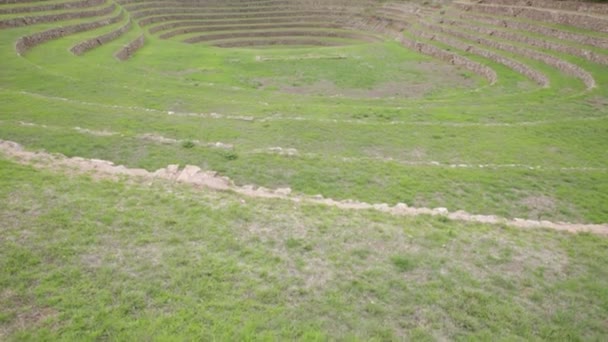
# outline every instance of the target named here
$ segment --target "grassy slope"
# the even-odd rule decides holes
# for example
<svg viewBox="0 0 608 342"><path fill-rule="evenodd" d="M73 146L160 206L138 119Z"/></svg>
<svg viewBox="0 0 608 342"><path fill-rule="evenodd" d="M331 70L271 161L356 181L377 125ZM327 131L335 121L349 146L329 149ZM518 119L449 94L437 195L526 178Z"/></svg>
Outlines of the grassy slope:
<svg viewBox="0 0 608 342"><path fill-rule="evenodd" d="M94 180L35 170L0 160L0 340L44 340L247 339L452 340L489 339L606 340L608 242L605 238L453 222L431 217L397 218L374 212L347 212L325 207L244 198L226 193L208 192L162 183L149 185ZM550 76L556 88L538 89L523 77L493 63L501 79L493 88L464 70L420 71L430 60L391 43L317 49L216 49L148 38L146 46L127 63L116 62L111 54L142 31L136 27L125 36L77 58L67 51L73 44L123 25L119 24L44 44L19 59L12 48L16 37L57 25L45 24L0 32L0 138L68 155L107 159L133 167L158 168L171 163L194 164L226 174L241 184L253 183L271 187L290 186L298 192L371 201L445 207L498 215L587 222L608 222L607 140L606 68L570 58L594 73L601 87L584 95L580 82L556 74L552 68L536 65ZM278 91L282 86L312 86L321 79L334 83L337 89L365 91L388 82L434 84L428 93L418 97L374 99L285 94ZM139 138L142 133L156 133L170 138L235 144L234 150L164 144ZM407 164L434 161L444 163L540 165L542 170L520 168L472 169ZM256 120L167 115L167 111L253 116ZM298 156L276 156L265 151L274 146L298 149ZM108 137L86 135L74 130L74 126L119 133ZM470 88L443 80L446 73L450 79L472 81ZM593 171L559 170L571 166L600 168ZM25 94L21 91L72 99L68 101ZM268 90L260 89L260 80L274 79ZM529 198L539 198L539 206L530 205ZM20 120L48 127L22 125ZM256 56L272 59L260 63Z"/></svg>
<svg viewBox="0 0 608 342"><path fill-rule="evenodd" d="M149 186L53 174L0 160L0 264L0 338L9 340L74 339L140 340L149 338L198 339L300 338L305 339L340 338L355 339L487 339L495 335L505 339L602 340L608 335L604 314L608 309L607 280L608 240L586 234L572 235L540 230L527 231L500 227L447 222L438 217L398 218L372 212L348 212L311 205L296 205L280 201L252 200L229 194L203 191L160 183Z"/></svg>
<svg viewBox="0 0 608 342"><path fill-rule="evenodd" d="M608 158L605 134L608 128L605 85L608 81L602 67L571 58L594 73L600 88L583 95L581 82L557 74L553 68L535 64L551 77L553 89L536 89L520 75L490 63L500 74L499 84L489 88L480 79L460 70L434 72L428 66L430 59L410 52L393 43L318 49L234 49L226 50L180 44L150 37L145 47L130 62L120 63L110 57L119 47L142 32L136 28L123 37L80 57L71 56L66 50L79 41L106 32L108 28L67 37L33 49L24 59L14 56L13 43L21 35L55 25L48 24L3 31L0 50L5 68L0 69L1 137L53 152L110 159L116 162L153 169L171 162L188 163L218 170L241 183L253 183L271 187L288 185L300 192L367 201L439 206L481 213L537 218L536 209L521 204L529 197L549 197L555 204L542 218L592 222L608 221L608 183L605 171L560 171L554 169L573 167L606 168ZM364 91L392 81L403 84L433 84L427 93L420 97L374 99L285 94L278 91L282 86L311 86L323 80L333 83L338 91L352 89ZM237 160L225 159L222 151L206 148L184 151L179 148L131 138L143 133L157 133L171 138L234 143ZM435 161L444 164L519 164L544 167L545 172L506 168L488 170L450 169L408 164ZM239 121L165 115L166 111L244 115L275 120ZM74 125L96 130L111 129L128 137L99 138L73 133ZM258 152L275 146L298 149L299 157L283 158ZM87 105L20 94L21 90L92 103ZM50 125L58 129L19 127L18 120ZM458 80L473 78L472 88L458 87ZM267 90L260 89L260 80L274 80ZM544 121L536 126L517 126L519 122ZM306 59L312 57L346 56L342 59ZM123 108L130 106L155 109L160 112ZM486 126L508 122L516 126ZM303 118L308 121L280 119L287 117ZM444 81L446 73L456 82ZM273 59L259 62L256 56ZM293 56L304 58L294 63Z"/></svg>

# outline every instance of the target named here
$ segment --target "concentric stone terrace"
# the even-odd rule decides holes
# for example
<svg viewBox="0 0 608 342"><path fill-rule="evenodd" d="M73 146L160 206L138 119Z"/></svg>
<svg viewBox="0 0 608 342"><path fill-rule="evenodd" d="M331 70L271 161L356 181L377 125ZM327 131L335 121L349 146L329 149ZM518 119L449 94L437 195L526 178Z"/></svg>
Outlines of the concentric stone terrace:
<svg viewBox="0 0 608 342"><path fill-rule="evenodd" d="M141 25L162 39L172 39L190 43L200 43L223 47L286 45L311 46L326 46L343 45L362 42L376 42L381 40L380 36L353 27L354 19L361 19L363 14L373 3L367 0L347 1L295 1L291 0L251 1L157 1L144 2L124 0L121 3Z"/></svg>
<svg viewBox="0 0 608 342"><path fill-rule="evenodd" d="M608 5L575 1L509 0L407 2L371 0L182 0L160 1L132 0L0 0L0 50L3 66L0 70L0 94L5 97L0 138L59 152L153 169L172 164L190 164L228 176L237 184L292 189L295 193L344 200L444 208L482 214L538 219L535 199L559 208L552 218L599 224L608 221L605 204L608 200L605 127L608 108Z"/></svg>

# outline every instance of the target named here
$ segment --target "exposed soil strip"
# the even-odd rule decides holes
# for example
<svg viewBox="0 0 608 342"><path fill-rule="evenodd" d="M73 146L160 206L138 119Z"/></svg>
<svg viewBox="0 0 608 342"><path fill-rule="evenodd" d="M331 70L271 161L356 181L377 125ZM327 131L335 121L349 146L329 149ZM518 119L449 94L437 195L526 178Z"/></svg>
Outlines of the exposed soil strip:
<svg viewBox="0 0 608 342"><path fill-rule="evenodd" d="M580 232L588 232L601 235L608 235L608 224L583 224L517 219L508 219L490 215L476 215L460 211L450 212L445 208L420 208L410 207L403 203L392 206L383 203L375 204L349 200L339 201L324 198L320 195L314 196L292 195L289 188L268 189L249 185L243 186L235 185L229 178L220 176L211 171L203 171L199 167L188 165L180 170L179 165L170 165L165 168L152 172L142 169L131 169L108 161L75 157L69 158L59 154L51 154L43 152L32 152L24 150L19 144L9 141L0 140L0 151L6 156L20 163L36 167L85 174L91 174L104 178L115 178L123 176L151 180L157 179L205 187L213 190L232 191L239 194L256 198L272 198L288 200L296 202L331 206L347 210L375 210L395 215L410 216L424 215L441 216L454 220L491 224L502 224L526 229L535 228L545 228L575 233Z"/></svg>

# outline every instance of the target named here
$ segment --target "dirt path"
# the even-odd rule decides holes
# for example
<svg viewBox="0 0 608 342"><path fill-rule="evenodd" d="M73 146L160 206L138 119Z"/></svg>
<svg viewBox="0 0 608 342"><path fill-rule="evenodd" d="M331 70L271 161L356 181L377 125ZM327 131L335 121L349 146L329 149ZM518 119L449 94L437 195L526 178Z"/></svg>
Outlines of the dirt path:
<svg viewBox="0 0 608 342"><path fill-rule="evenodd" d="M200 186L215 190L231 191L245 196L257 198L273 198L287 200L300 203L307 203L331 206L347 210L375 210L395 215L412 216L422 215L443 216L453 220L492 224L502 224L522 228L546 228L574 233L579 232L588 232L601 235L608 235L608 224L583 224L560 222L541 221L521 219L509 219L491 215L476 215L461 211L450 212L445 208L422 208L410 207L402 203L392 206L383 203L379 204L373 204L350 200L340 201L324 198L320 195L314 196L292 195L289 188L268 189L251 185L237 186L229 178L220 176L211 171L204 171L196 166L188 165L181 169L176 165L171 165L153 172L142 169L133 169L104 160L88 159L77 157L69 158L60 154L51 154L44 152L34 152L28 151L15 142L0 140L0 153L19 163L36 167L80 174L93 174L98 177L105 178L131 177L150 180L157 179Z"/></svg>

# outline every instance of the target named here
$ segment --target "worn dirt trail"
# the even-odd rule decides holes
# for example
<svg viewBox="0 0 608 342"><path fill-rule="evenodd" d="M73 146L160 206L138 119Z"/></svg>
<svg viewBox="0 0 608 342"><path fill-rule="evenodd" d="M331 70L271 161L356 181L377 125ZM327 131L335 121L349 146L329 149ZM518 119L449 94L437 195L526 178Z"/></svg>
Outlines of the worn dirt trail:
<svg viewBox="0 0 608 342"><path fill-rule="evenodd" d="M203 171L198 166L187 165L182 169L177 165L170 165L164 168L151 172L144 169L136 169L114 164L109 161L76 157L69 158L63 155L28 151L15 142L0 140L0 153L17 162L35 167L82 174L91 174L103 178L130 177L149 180L157 179L200 186L215 190L231 191L245 196L257 198L271 198L287 200L300 203L307 203L331 206L346 210L375 210L395 215L410 216L425 215L442 216L455 220L491 224L503 224L526 229L535 228L545 228L575 233L580 232L588 232L601 235L608 235L608 224L585 224L562 222L541 221L515 218L509 219L491 215L476 215L461 211L450 212L445 208L428 208L410 207L403 203L399 203L393 206L383 203L373 204L351 200L339 201L322 197L321 195L314 196L296 195L292 194L290 188L269 189L252 185L238 186L227 177L223 177L212 171Z"/></svg>

